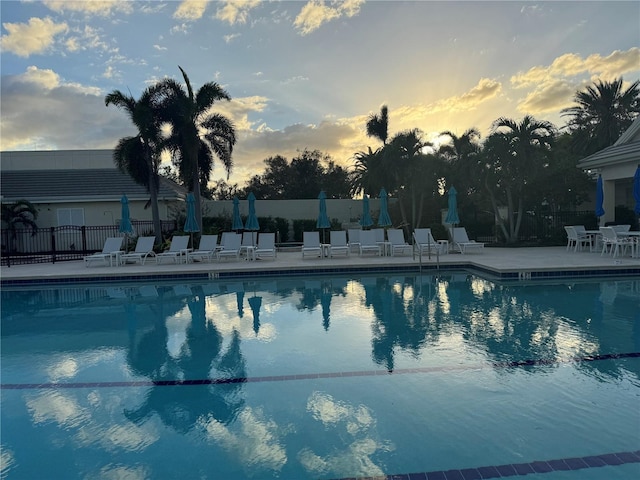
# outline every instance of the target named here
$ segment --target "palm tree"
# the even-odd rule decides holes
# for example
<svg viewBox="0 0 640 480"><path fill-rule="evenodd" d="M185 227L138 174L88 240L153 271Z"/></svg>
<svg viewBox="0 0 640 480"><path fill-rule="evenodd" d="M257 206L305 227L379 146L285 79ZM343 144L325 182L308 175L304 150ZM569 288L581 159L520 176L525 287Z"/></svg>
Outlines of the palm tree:
<svg viewBox="0 0 640 480"><path fill-rule="evenodd" d="M527 114L519 124L511 119L502 117L493 122L492 129L491 141L485 142L485 155L488 160L488 168L494 172L497 179L497 183L505 191L508 213L507 223L509 230L502 224L506 240L511 243L517 241L524 210L524 203L526 195L531 193L531 187L540 174L545 165L544 159L549 157L556 133L556 128L552 123L545 121L539 121ZM495 194L490 184L486 184L493 202L495 198ZM497 205L494 201L495 214L499 217Z"/></svg>
<svg viewBox="0 0 640 480"><path fill-rule="evenodd" d="M380 115L372 114L370 115L366 125L367 136L375 137L381 141L385 145L388 137L388 106L382 105Z"/></svg>
<svg viewBox="0 0 640 480"><path fill-rule="evenodd" d="M8 204L2 204L1 209L1 220L6 228L8 235L8 250L13 252L16 236L17 225L21 225L32 229L33 236L35 235L38 227L35 221L38 216L38 211L32 203L24 199Z"/></svg>
<svg viewBox="0 0 640 480"><path fill-rule="evenodd" d="M582 155L590 155L612 145L630 125L640 112L640 81L633 82L627 89L623 91L623 80L620 78L610 82L597 81L594 86L589 86L583 91L579 91L574 95L574 100L577 105L562 110L562 115L571 117L568 126L573 135L573 145Z"/></svg>
<svg viewBox="0 0 640 480"><path fill-rule="evenodd" d="M380 148L374 151L369 146L367 152L362 151L354 153L354 166L350 173L350 193L355 196L361 193L366 193L373 194L379 191L384 185L385 176L381 156L382 149Z"/></svg>
<svg viewBox="0 0 640 480"><path fill-rule="evenodd" d="M105 98L105 105L108 106L112 104L126 112L138 130L138 135L120 139L114 151L114 161L119 170L130 175L135 182L146 187L150 195L154 231L157 243L162 243L161 226L158 203L160 153L162 149L161 124L159 116L159 103L162 98L162 91L160 86L157 84L144 90L139 100L136 101L133 97L116 90L108 94Z"/></svg>
<svg viewBox="0 0 640 480"><path fill-rule="evenodd" d="M211 109L216 101L232 99L225 90L215 82L205 83L195 94L188 76L183 69L179 67L186 85L186 91L179 83L172 79L165 79L161 83L167 94L163 110L163 119L171 124L172 128L169 137L166 141L167 148L171 151L174 163L178 165L180 177L194 194L197 219L200 226L202 225L201 192L208 182L213 166L215 155L222 162L228 175L232 168L232 151L236 141L235 128L231 121L221 114L211 113Z"/></svg>

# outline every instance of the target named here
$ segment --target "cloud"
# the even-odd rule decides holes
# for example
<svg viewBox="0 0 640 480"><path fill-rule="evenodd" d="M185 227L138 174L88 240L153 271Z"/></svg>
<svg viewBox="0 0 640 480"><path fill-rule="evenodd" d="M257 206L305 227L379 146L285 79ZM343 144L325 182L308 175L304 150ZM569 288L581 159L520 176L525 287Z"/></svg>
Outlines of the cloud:
<svg viewBox="0 0 640 480"><path fill-rule="evenodd" d="M237 23L241 24L245 24L250 10L260 5L261 0L228 0L221 3L225 4L217 10L215 17L220 20L228 23L232 25Z"/></svg>
<svg viewBox="0 0 640 480"><path fill-rule="evenodd" d="M190 21L194 21L199 19L203 16L209 2L208 0L183 0L174 13L172 17L179 20Z"/></svg>
<svg viewBox="0 0 640 480"><path fill-rule="evenodd" d="M223 37L225 42L226 43L228 44L235 39L241 36L241 34L237 33L233 33L235 34L226 35Z"/></svg>
<svg viewBox="0 0 640 480"><path fill-rule="evenodd" d="M430 114L441 112L450 112L466 111L474 109L484 102L497 96L502 91L502 85L499 81L485 78L481 78L473 88L459 96L453 96L439 101L434 104L426 107Z"/></svg>
<svg viewBox="0 0 640 480"><path fill-rule="evenodd" d="M2 51L13 53L21 57L28 57L31 55L44 53L50 49L53 45L57 35L67 32L69 28L66 23L55 23L51 18L47 17L43 19L33 17L29 19L28 24L10 23L3 23L3 27L9 34L2 36L1 41Z"/></svg>
<svg viewBox="0 0 640 480"><path fill-rule="evenodd" d="M359 13L361 6L365 0L351 0L341 1L333 0L329 6L322 0L312 0L304 5L294 22L294 25L301 35L306 35L318 29L323 24L344 16L348 17L352 17Z"/></svg>
<svg viewBox="0 0 640 480"><path fill-rule="evenodd" d="M520 72L510 78L513 88L525 88L538 85L542 82L553 81L559 77L567 77L580 75L586 73L597 76L604 81L610 81L626 73L640 70L640 47L633 47L626 51L617 50L605 57L598 54L593 54L583 58L576 54L570 53L557 57L549 66L534 66L526 72Z"/></svg>
<svg viewBox="0 0 640 480"><path fill-rule="evenodd" d="M525 99L518 103L517 110L523 113L534 115L545 112L555 112L572 105L571 99L575 95L576 89L575 85L565 80L555 80L557 81L544 82L526 95Z"/></svg>
<svg viewBox="0 0 640 480"><path fill-rule="evenodd" d="M82 0L45 0L43 3L51 10L58 13L69 12L79 12L91 15L106 16L110 16L112 13L117 12L128 14L133 12L133 2L121 0L94 0L90 1Z"/></svg>

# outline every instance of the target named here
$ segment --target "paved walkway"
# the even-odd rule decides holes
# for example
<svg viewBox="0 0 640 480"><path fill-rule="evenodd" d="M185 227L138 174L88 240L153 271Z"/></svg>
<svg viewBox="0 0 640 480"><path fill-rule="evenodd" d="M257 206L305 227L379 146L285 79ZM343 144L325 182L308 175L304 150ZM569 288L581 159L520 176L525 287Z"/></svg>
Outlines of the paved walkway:
<svg viewBox="0 0 640 480"><path fill-rule="evenodd" d="M602 256L598 253L566 251L565 247L537 247L533 248L485 248L483 253L455 254L442 255L438 258L433 254L430 259L424 256L421 260L410 255L398 257L359 256L353 253L350 257L322 258L302 258L300 251L279 252L276 260L241 261L228 260L188 264L175 264L164 262L158 265L152 258L145 265L133 264L122 266L85 266L83 261L62 262L54 264L14 265L10 267L2 266L0 272L2 281L44 279L81 279L95 277L130 277L156 275L178 275L192 273L207 273L213 275L225 272L237 272L245 275L253 273L263 275L269 271L280 274L298 271L322 271L364 267L368 268L419 265L434 267L438 265L443 268L453 265L474 267L499 274L527 272L588 272L601 271L610 275L614 271L640 276L640 258Z"/></svg>

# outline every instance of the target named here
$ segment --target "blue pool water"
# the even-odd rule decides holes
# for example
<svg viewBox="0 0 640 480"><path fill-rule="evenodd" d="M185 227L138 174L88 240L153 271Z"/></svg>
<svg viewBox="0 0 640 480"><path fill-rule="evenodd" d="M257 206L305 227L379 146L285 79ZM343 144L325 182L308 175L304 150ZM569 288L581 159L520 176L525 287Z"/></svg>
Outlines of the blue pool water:
<svg viewBox="0 0 640 480"><path fill-rule="evenodd" d="M501 476L553 479L640 479L640 280L583 281L570 283L498 284L464 272L433 275L309 277L218 281L212 283L100 285L31 289L3 289L1 327L1 452L2 479L176 479L338 479L387 475L399 479L465 479Z"/></svg>

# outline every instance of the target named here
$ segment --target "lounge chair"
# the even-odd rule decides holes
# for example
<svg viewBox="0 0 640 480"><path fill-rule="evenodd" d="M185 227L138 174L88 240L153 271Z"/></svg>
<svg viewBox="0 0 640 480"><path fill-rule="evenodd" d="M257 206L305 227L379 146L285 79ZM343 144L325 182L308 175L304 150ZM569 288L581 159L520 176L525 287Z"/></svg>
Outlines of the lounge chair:
<svg viewBox="0 0 640 480"><path fill-rule="evenodd" d="M465 227L454 227L453 230L453 248L459 251L464 254L468 251L475 251L473 250L484 251L484 243L477 242L474 240L470 240L467 234Z"/></svg>
<svg viewBox="0 0 640 480"><path fill-rule="evenodd" d="M123 241L123 237L108 237L105 241L102 251L84 257L85 265L87 267L93 262L100 262L106 265L113 265L113 261L116 256L116 252L120 252Z"/></svg>
<svg viewBox="0 0 640 480"><path fill-rule="evenodd" d="M256 249L254 251L254 258L257 259L267 258L271 258L275 259L277 255L275 244L275 233L271 232L264 232L259 235Z"/></svg>
<svg viewBox="0 0 640 480"><path fill-rule="evenodd" d="M433 253L442 254L446 254L448 246L446 242L440 242L435 240L431 232L431 228L418 228L413 231L414 250L420 255Z"/></svg>
<svg viewBox="0 0 640 480"><path fill-rule="evenodd" d="M600 227L600 231L602 235L602 247L601 256L605 253L611 254L614 258L617 257L619 252L623 255L625 254L627 248L630 248L633 253L633 246L632 239L628 238L619 237L617 231L612 227Z"/></svg>
<svg viewBox="0 0 640 480"><path fill-rule="evenodd" d="M152 250L155 242L155 236L147 236L145 237L138 237L134 251L121 255L120 258L121 264L130 263L130 262L134 263L139 262L143 265L149 256L155 256L155 252Z"/></svg>
<svg viewBox="0 0 640 480"><path fill-rule="evenodd" d="M348 229L348 243L350 250L350 252L359 251L360 239L360 235L361 229Z"/></svg>
<svg viewBox="0 0 640 480"><path fill-rule="evenodd" d="M342 230L337 231L331 231L330 234L329 257L333 257L335 255L342 255L349 256L350 251L350 247L347 243L346 231Z"/></svg>
<svg viewBox="0 0 640 480"><path fill-rule="evenodd" d="M225 258L234 258L238 260L240 256L241 244L242 237L240 234L227 232L227 233L223 235L222 242L220 245L220 249L216 252L216 257L219 261Z"/></svg>
<svg viewBox="0 0 640 480"><path fill-rule="evenodd" d="M387 236L389 243L390 252L391 256L406 254L411 254L413 247L405 241L403 230L399 229L387 229Z"/></svg>
<svg viewBox="0 0 640 480"><path fill-rule="evenodd" d="M202 235L199 244L198 249L188 252L187 253L187 263L194 261L212 261L214 255L218 247L217 243L218 241L218 235Z"/></svg>
<svg viewBox="0 0 640 480"><path fill-rule="evenodd" d="M322 257L322 248L320 242L319 232L315 231L310 232L303 232L303 236L302 257L303 258L307 255Z"/></svg>
<svg viewBox="0 0 640 480"><path fill-rule="evenodd" d="M244 255L248 258L253 258L253 254L256 247L256 241L258 237L258 232L254 231L247 231L242 233L242 237L240 251L241 255Z"/></svg>
<svg viewBox="0 0 640 480"><path fill-rule="evenodd" d="M382 245L376 241L375 231L370 230L364 230L360 232L360 237L359 252L360 256L366 253L373 253L379 256L383 255L382 254Z"/></svg>
<svg viewBox="0 0 640 480"><path fill-rule="evenodd" d="M174 263L182 263L182 259L184 258L186 263L189 241L190 237L186 235L182 236L173 236L168 250L160 253L156 255L156 263L159 264L164 259L170 259L174 261Z"/></svg>

